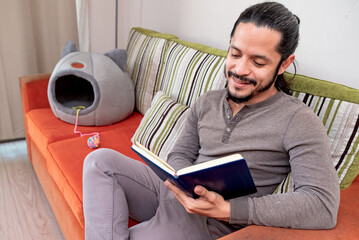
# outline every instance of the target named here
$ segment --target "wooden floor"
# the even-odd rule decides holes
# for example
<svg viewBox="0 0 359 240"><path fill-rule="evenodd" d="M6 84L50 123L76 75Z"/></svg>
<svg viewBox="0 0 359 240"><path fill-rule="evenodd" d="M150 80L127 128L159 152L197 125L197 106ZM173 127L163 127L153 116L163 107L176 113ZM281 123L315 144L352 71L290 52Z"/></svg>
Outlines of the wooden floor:
<svg viewBox="0 0 359 240"><path fill-rule="evenodd" d="M28 157L27 153L25 140L0 143L0 240L37 240L41 239L52 240L50 239L59 240L64 239L63 235L38 181Z"/></svg>

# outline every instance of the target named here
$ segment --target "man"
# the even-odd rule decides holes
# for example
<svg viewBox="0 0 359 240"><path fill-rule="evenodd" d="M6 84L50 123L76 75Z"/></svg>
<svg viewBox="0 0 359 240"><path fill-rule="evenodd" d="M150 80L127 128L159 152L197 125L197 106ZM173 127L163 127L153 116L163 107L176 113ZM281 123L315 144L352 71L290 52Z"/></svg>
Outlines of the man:
<svg viewBox="0 0 359 240"><path fill-rule="evenodd" d="M335 227L339 201L339 182L330 157L326 133L320 120L312 111L298 100L286 94L288 91L281 75L295 59L293 55L298 43L299 33L299 19L279 3L261 3L246 9L239 17L232 31L225 71L229 86L225 89L209 92L200 97L191 109L184 129L169 156L169 163L176 169L206 161L236 152L241 153L247 161L258 191L258 193L225 201L223 197L200 186L196 186L195 191L201 198L191 199L169 182L163 183L147 166L111 150L102 149L94 152L87 157L84 166L84 206L86 239L215 239L250 224L295 228L326 229ZM277 195L272 195L275 188L285 177L291 169L296 191ZM128 230L127 225L128 215L141 223Z"/></svg>

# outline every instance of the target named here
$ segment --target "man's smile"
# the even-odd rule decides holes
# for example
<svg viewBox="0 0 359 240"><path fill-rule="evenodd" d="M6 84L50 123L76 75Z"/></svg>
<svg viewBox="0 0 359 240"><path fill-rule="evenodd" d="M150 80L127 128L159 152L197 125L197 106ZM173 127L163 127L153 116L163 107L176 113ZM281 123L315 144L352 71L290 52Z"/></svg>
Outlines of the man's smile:
<svg viewBox="0 0 359 240"><path fill-rule="evenodd" d="M238 84L245 84L245 85L249 84L253 84L255 86L257 85L257 81L253 79L248 78L243 76L241 76L235 73L230 70L228 72L228 77L232 77L233 81Z"/></svg>

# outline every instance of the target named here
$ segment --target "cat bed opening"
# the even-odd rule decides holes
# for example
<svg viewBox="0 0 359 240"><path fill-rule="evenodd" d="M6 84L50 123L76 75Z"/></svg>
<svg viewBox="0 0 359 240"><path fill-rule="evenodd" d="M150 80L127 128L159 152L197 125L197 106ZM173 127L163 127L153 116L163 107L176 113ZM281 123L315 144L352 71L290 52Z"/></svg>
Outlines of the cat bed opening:
<svg viewBox="0 0 359 240"><path fill-rule="evenodd" d="M73 75L69 75L58 78L55 84L55 96L58 103L71 108L75 106L82 106L86 108L90 107L94 102L94 90L92 84L87 80L77 76Z"/></svg>

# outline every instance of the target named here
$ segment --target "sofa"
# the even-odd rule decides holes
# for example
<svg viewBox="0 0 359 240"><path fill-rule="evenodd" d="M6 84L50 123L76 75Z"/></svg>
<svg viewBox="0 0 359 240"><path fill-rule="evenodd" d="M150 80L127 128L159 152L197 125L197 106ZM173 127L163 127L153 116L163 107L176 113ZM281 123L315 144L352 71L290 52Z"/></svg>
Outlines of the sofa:
<svg viewBox="0 0 359 240"><path fill-rule="evenodd" d="M99 148L110 148L120 152L136 160L142 161L130 148L133 140L139 141L161 157L165 159L181 129L187 112L197 97L208 91L225 87L226 81L223 72L224 63L227 52L199 44L185 41L172 35L141 28L132 28L129 34L127 49L127 70L133 82L135 91L135 108L132 114L122 121L103 126L77 126L80 132L99 132L101 141ZM74 133L74 126L55 117L49 105L47 89L51 73L45 73L20 77L20 83L28 153L35 172L66 239L84 239L84 219L82 203L82 168L85 157L93 150L87 144L87 138ZM222 238L223 239L358 239L356 228L359 224L359 197L359 145L359 90L322 80L300 75L294 76L287 72L283 75L289 83L293 96L299 98L321 118L327 130L333 159L333 164L336 168L340 179L341 195L337 226L330 230L303 230L251 225ZM273 194L280 194L295 189L289 173ZM129 226L137 223L130 219Z"/></svg>

